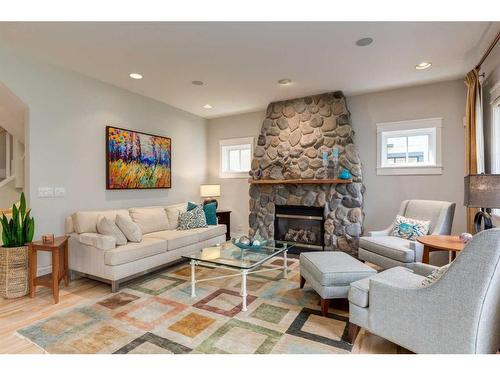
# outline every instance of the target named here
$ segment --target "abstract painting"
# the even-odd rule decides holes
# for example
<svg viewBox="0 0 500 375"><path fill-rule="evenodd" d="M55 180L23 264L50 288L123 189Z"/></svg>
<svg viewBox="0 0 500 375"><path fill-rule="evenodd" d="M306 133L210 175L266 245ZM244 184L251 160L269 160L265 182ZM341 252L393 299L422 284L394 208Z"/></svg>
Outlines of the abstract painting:
<svg viewBox="0 0 500 375"><path fill-rule="evenodd" d="M171 188L171 140L170 138L114 127L108 126L106 129L106 152L107 166L106 171L107 185L107 189L152 189Z"/></svg>

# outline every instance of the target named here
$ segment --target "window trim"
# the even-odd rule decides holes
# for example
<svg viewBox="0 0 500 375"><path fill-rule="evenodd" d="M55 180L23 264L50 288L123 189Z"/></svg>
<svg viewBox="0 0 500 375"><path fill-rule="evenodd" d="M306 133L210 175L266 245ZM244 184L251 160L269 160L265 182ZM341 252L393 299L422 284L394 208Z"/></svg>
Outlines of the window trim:
<svg viewBox="0 0 500 375"><path fill-rule="evenodd" d="M442 174L443 169L442 162L442 145L441 141L442 135L442 122L443 118L442 117L432 118L390 122L377 123L377 165L376 169L377 175L433 175ZM415 131L419 129L435 129L435 135L433 140L431 136L431 148L434 154L434 164L428 165L419 165L411 164L406 166L396 165L398 166L382 165L382 155L384 152L383 141L386 137L382 134L385 132L406 132Z"/></svg>
<svg viewBox="0 0 500 375"><path fill-rule="evenodd" d="M239 138L223 139L219 140L219 178L249 178L249 171L241 172L223 172L223 164L224 156L222 151L223 147L232 146L245 145L250 144L250 164L253 160L254 142L254 137L243 137Z"/></svg>

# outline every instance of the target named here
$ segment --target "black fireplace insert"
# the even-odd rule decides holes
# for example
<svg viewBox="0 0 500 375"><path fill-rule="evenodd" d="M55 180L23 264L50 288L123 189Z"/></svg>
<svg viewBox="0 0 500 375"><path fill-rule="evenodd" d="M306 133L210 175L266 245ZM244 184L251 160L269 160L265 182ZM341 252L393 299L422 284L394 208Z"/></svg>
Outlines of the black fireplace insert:
<svg viewBox="0 0 500 375"><path fill-rule="evenodd" d="M293 243L295 245L291 250L291 252L299 253L305 251L313 251L324 250L324 216L322 207L297 206L281 205L275 205L274 237L276 241L281 242Z"/></svg>

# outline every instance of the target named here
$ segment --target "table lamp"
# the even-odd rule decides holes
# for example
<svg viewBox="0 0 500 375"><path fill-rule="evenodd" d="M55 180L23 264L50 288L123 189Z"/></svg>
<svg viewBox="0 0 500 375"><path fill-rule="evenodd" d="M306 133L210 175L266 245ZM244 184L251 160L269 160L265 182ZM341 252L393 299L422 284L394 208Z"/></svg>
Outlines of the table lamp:
<svg viewBox="0 0 500 375"><path fill-rule="evenodd" d="M474 175L469 175L464 178L464 205L470 208L480 208L481 210L474 216L474 223L476 231L477 232L481 231L482 222L484 221L484 229L489 229L493 228L491 216L485 209L500 208L500 174L476 174Z"/></svg>
<svg viewBox="0 0 500 375"><path fill-rule="evenodd" d="M221 192L220 185L218 184L208 184L204 185L200 185L200 196L205 199L203 203L204 203L204 205L215 202L216 208L217 208L218 204L217 200L213 197L220 197Z"/></svg>

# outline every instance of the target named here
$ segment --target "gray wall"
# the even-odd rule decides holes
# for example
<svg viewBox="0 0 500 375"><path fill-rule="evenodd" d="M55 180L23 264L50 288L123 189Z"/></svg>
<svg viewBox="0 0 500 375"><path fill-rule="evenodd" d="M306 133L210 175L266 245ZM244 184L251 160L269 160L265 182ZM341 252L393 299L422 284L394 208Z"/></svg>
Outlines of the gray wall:
<svg viewBox="0 0 500 375"><path fill-rule="evenodd" d="M49 232L59 234L63 233L64 218L76 210L85 209L142 206L180 202L190 200L199 200L199 185L206 179L206 120L159 102L65 70L38 62L13 50L3 48L0 44L0 80L29 107L29 124L27 134L28 145L29 185L30 204L36 221L36 236ZM105 125L113 125L172 137L172 189L105 191ZM38 198L37 189L42 186L54 187L59 186L66 188L66 196L62 198Z"/></svg>
<svg viewBox="0 0 500 375"><path fill-rule="evenodd" d="M464 152L464 135L463 120L465 108L466 90L462 80L452 81L356 96L348 98L348 107L351 112L353 126L356 132L355 140L363 165L363 179L366 186L365 203L365 228L369 230L386 227L392 221L401 201L407 199L428 199L453 201L457 204L453 229L456 234L465 231L466 225L463 202ZM443 174L423 176L376 176L376 123L403 120L419 119L432 117L443 117L442 142L442 152Z"/></svg>
<svg viewBox="0 0 500 375"><path fill-rule="evenodd" d="M208 178L211 183L221 183L221 197L218 199L220 208L232 209L232 228L231 232L235 235L248 234L249 197L248 188L249 190L248 177L236 179L223 179L219 178L219 140L222 139L242 137L255 137L255 142L265 116L265 111L249 113L213 119L208 121L209 127L207 142Z"/></svg>
<svg viewBox="0 0 500 375"><path fill-rule="evenodd" d="M448 200L458 203L453 230L456 234L465 231L465 210L463 204L464 148L463 120L465 104L465 87L462 80L452 81L374 93L347 98L347 104L352 116L352 125L356 132L355 142L363 164L363 179L366 186L365 205L365 230L380 229L390 224L402 200L410 198ZM380 122L426 118L443 116L443 143L442 148L444 170L442 175L430 176L376 176L376 123ZM218 179L219 156L218 139L258 135L265 113L261 111L242 115L238 115L209 120L208 149L208 166L209 180L222 185L221 205L233 211L234 232L245 234L248 230L248 184L246 179Z"/></svg>

